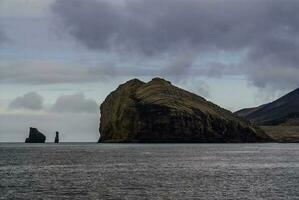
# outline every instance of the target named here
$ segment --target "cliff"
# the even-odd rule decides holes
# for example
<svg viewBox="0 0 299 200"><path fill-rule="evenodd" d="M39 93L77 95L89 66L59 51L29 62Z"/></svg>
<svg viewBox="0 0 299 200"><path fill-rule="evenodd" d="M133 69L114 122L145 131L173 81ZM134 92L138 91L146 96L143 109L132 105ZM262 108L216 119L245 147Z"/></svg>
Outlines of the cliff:
<svg viewBox="0 0 299 200"><path fill-rule="evenodd" d="M101 105L100 132L100 137L99 142L179 142L241 142L260 142L271 141L271 138L265 134L261 129L252 125L251 123L236 116L230 112L208 101L201 97L174 86L168 81L158 78L154 78L151 82L145 83L137 79L133 79L119 86L116 90L109 94Z"/></svg>

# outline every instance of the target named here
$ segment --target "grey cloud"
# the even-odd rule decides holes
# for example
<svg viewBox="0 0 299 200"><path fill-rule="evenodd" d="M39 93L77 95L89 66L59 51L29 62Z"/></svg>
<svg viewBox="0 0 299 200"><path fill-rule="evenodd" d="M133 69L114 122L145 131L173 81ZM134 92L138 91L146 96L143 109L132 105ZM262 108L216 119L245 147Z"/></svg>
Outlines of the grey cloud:
<svg viewBox="0 0 299 200"><path fill-rule="evenodd" d="M9 44L11 43L11 38L8 36L10 36L9 33L7 33L6 25L4 21L4 20L5 19L0 17L0 46L3 46L1 45L8 43L6 44L10 43ZM1 1L0 3L1 5Z"/></svg>
<svg viewBox="0 0 299 200"><path fill-rule="evenodd" d="M199 1L195 0L153 0L149 1L145 0L136 1L132 0L125 1L124 5L113 4L108 1L102 0L87 0L89 1L75 0L71 1L65 0L57 0L51 9L61 18L71 34L88 47L95 49L104 49L111 48L111 45L120 45L129 50L142 50L145 52L158 52L166 50L172 47L178 47L185 43L197 48L215 48L227 50L237 50L254 45L261 45L261 47L266 47L259 42L271 37L273 41L281 41L285 36L294 37L298 33L299 25L297 24L299 17L297 10L299 6L298 2L291 0L286 1L283 3L279 0L266 0L262 1L256 0L251 1L243 0L231 0L225 1L219 0L213 1L203 0Z"/></svg>
<svg viewBox="0 0 299 200"><path fill-rule="evenodd" d="M244 45L248 39L250 32L245 35L237 34L241 32L246 33L237 26L242 19L234 19L235 15L244 10L250 16L242 18L249 19L254 16L256 11L245 5L248 1L230 1L226 2L216 1L217 2L189 0L185 1L178 0L126 1L125 5L112 4L104 0L91 0L87 1L77 0L72 1L64 0L59 0L53 5L52 9L62 20L64 24L71 34L88 47L92 49L98 49L125 48L126 50L139 51L150 54L167 50L174 47L178 47L187 42L192 47L212 48L214 47L234 49ZM248 31L253 31L258 30L253 27L247 26ZM234 36L239 36L235 40L227 41ZM253 17L255 18L249 22L256 22L257 17ZM264 11L262 8L256 7L259 11ZM251 4L259 5L255 2ZM80 10L76 9L80 6Z"/></svg>
<svg viewBox="0 0 299 200"><path fill-rule="evenodd" d="M0 82L7 83L19 83L42 84L46 84L69 83L91 82L107 80L111 75L106 73L108 68L112 69L108 66L99 64L99 66L95 67L90 67L82 65L68 64L64 64L52 62L31 62L23 61L8 62L2 61L0 64Z"/></svg>
<svg viewBox="0 0 299 200"><path fill-rule="evenodd" d="M3 29L3 25L1 21L0 22L0 45L1 45L9 40L8 39L8 38L6 34Z"/></svg>
<svg viewBox="0 0 299 200"><path fill-rule="evenodd" d="M169 76L174 77L179 80L182 79L184 79L184 77L187 73L191 71L191 69L193 62L196 57L196 56L195 52L191 50L186 47L185 49L184 47L170 63L166 68L162 70L162 75L165 76Z"/></svg>
<svg viewBox="0 0 299 200"><path fill-rule="evenodd" d="M61 20L62 24L73 37L90 49L107 51L133 52L137 54L155 56L165 53L178 57L181 47L187 47L197 55L222 51L234 53L238 56L242 52L246 52L243 60L238 64L244 75L255 85L261 87L265 85L276 85L278 79L284 79L277 87L293 87L298 86L297 81L299 77L298 68L299 41L297 36L299 32L299 2L292 0L283 1L279 0L237 0L218 0L214 1L206 0L188 0L184 1L178 0L128 0L121 3L117 3L106 0L90 0L86 1L80 0L57 0L52 7L52 11ZM171 70L166 69L170 74L179 75L183 69L177 66L173 58L174 65ZM265 71L265 79L260 78L260 71ZM266 73L272 66L275 72ZM195 65L191 57L188 65ZM291 71L296 73L290 75Z"/></svg>
<svg viewBox="0 0 299 200"><path fill-rule="evenodd" d="M43 97L35 92L31 92L27 93L22 96L20 96L15 99L10 103L9 108L12 109L24 109L37 110L41 110L43 107Z"/></svg>
<svg viewBox="0 0 299 200"><path fill-rule="evenodd" d="M0 44L4 42L4 40L5 42L7 38L6 37L3 31L0 30Z"/></svg>
<svg viewBox="0 0 299 200"><path fill-rule="evenodd" d="M267 64L269 65L260 65L250 68L249 69L249 77L250 75L249 81L256 86L260 87L261 88L273 88L288 89L290 85L294 88L299 86L298 79L299 81L299 69L298 67L294 67L284 66L283 68L278 66ZM267 86L267 82L271 82L271 86Z"/></svg>
<svg viewBox="0 0 299 200"><path fill-rule="evenodd" d="M183 79L182 79L178 81L178 85L189 90L190 91L200 96L202 96L206 98L210 97L210 88L208 84L204 81L197 78L192 78L187 80Z"/></svg>
<svg viewBox="0 0 299 200"><path fill-rule="evenodd" d="M97 64L93 66L87 63L72 64L68 64L59 62L51 61L52 62L44 61L2 61L0 63L0 83L15 83L38 84L48 84L71 83L76 83L99 82L107 81L111 80L111 77L119 77L121 76L126 77L131 76L135 77L146 76L153 76L159 74L161 71L161 69L153 68L153 69L140 66L136 67L136 65L130 66L126 63L121 66L117 66L113 63L107 62Z"/></svg>
<svg viewBox="0 0 299 200"><path fill-rule="evenodd" d="M8 37L7 36L1 28L1 23L0 25L0 45L1 45L8 41Z"/></svg>
<svg viewBox="0 0 299 200"><path fill-rule="evenodd" d="M86 99L83 93L77 93L79 94L67 95L59 96L55 103L52 107L52 110L58 112L79 112L92 113L96 113L99 109L99 108L97 104L94 100L90 99Z"/></svg>

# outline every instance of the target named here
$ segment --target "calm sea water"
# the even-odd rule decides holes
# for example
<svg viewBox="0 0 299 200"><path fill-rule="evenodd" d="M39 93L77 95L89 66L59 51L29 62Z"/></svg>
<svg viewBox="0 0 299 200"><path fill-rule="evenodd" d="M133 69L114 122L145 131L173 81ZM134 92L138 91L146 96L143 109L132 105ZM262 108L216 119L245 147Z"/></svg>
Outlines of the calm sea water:
<svg viewBox="0 0 299 200"><path fill-rule="evenodd" d="M299 144L155 144L151 145L147 144L37 144L0 144L0 199L111 199L270 199L299 199Z"/></svg>

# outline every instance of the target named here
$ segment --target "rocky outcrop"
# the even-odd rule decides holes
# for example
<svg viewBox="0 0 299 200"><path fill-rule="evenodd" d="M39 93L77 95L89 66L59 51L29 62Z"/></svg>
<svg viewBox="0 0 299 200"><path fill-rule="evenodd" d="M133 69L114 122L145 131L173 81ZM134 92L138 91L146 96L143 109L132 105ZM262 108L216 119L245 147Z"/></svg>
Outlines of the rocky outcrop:
<svg viewBox="0 0 299 200"><path fill-rule="evenodd" d="M59 133L60 132L56 131L56 135L55 138L54 143L59 143Z"/></svg>
<svg viewBox="0 0 299 200"><path fill-rule="evenodd" d="M25 143L45 143L46 137L45 135L40 132L39 132L37 128L30 127L29 137L27 139L26 137Z"/></svg>
<svg viewBox="0 0 299 200"><path fill-rule="evenodd" d="M254 126L249 122L237 117L230 112L208 101L201 97L174 86L168 81L158 78L154 78L151 82L145 83L137 79L133 79L119 86L116 90L109 94L101 105L100 132L100 137L99 142L184 142L188 143L193 142L258 142L271 141L271 138L265 134L262 130Z"/></svg>

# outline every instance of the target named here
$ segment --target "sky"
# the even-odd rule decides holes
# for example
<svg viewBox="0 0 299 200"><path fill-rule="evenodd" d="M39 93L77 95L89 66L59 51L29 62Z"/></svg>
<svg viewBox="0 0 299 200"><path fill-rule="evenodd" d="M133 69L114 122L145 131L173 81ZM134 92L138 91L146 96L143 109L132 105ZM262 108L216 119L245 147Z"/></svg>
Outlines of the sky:
<svg viewBox="0 0 299 200"><path fill-rule="evenodd" d="M243 108L257 106L273 100L299 87L299 1L293 0L183 0L22 0L0 0L0 142L23 142L28 135L29 127L36 127L47 136L48 143L54 141L55 131L60 131L60 141L69 142L96 142L99 137L99 106L106 96L120 84L132 78L148 81L155 77L161 77L171 81L175 85L197 94L231 111L236 111Z"/></svg>

